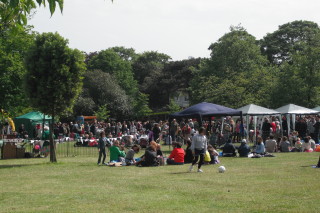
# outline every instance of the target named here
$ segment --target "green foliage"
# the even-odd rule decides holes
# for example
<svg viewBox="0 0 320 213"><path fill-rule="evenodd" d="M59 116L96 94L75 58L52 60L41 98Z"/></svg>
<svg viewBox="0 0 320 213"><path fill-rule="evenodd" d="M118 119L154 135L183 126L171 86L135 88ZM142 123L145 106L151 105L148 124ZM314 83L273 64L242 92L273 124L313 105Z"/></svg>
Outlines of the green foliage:
<svg viewBox="0 0 320 213"><path fill-rule="evenodd" d="M122 46L120 47L113 47L109 49L115 52L123 59L127 61L134 61L138 56L138 55L133 48L126 48Z"/></svg>
<svg viewBox="0 0 320 213"><path fill-rule="evenodd" d="M111 116L119 119L128 116L132 110L131 101L122 88L118 84L115 78L110 74L104 72L100 70L87 71L84 77L84 91L82 96L86 98L91 98L95 105L95 109L97 110L99 106L108 105L108 110L110 110L110 114Z"/></svg>
<svg viewBox="0 0 320 213"><path fill-rule="evenodd" d="M85 68L83 55L80 51L71 49L67 45L69 42L56 33L45 33L37 36L34 44L30 49L26 57L26 63L25 65L28 71L26 78L26 92L31 101L31 105L44 113L52 116L57 115L72 107L76 98L81 90L82 84L82 78Z"/></svg>
<svg viewBox="0 0 320 213"><path fill-rule="evenodd" d="M262 39L261 44L261 50L268 58L270 62L276 64L280 64L284 62L292 62L292 54L294 54L304 50L305 47L309 46L320 31L318 24L310 21L305 21L299 20L301 21L295 21L287 23L282 25L273 33L269 33Z"/></svg>
<svg viewBox="0 0 320 213"><path fill-rule="evenodd" d="M23 77L26 72L24 65L24 57L25 53L32 43L33 41L34 35L30 33L29 28L21 28L15 34L8 31L4 32L0 37L0 83L1 87L0 92L0 109L4 109L14 116L21 114L24 109L29 107L28 102L25 95L23 85Z"/></svg>
<svg viewBox="0 0 320 213"><path fill-rule="evenodd" d="M83 91L76 101L73 109L74 115L74 116L83 115L93 115L96 108L98 107L93 100L89 95L86 94L88 93ZM87 90L85 87L84 90Z"/></svg>
<svg viewBox="0 0 320 213"><path fill-rule="evenodd" d="M97 54L92 56L91 58L88 62L88 69L93 70L97 69L114 76L117 82L121 87L121 88L125 90L126 94L130 96L136 95L137 91L138 93L137 83L134 79L131 64L130 62L125 60L119 56L119 54L114 51L110 49L101 51Z"/></svg>
<svg viewBox="0 0 320 213"><path fill-rule="evenodd" d="M11 27L15 28L16 27L21 28L22 25L26 25L27 23L28 15L30 15L32 10L36 8L36 3L40 6L42 5L46 6L46 2L47 4L48 2L51 15L55 12L56 6L57 3L62 13L63 5L63 0L36 0L36 2L33 0L0 0L0 31L2 31Z"/></svg>
<svg viewBox="0 0 320 213"><path fill-rule="evenodd" d="M145 52L139 55L135 61L133 63L133 70L135 78L138 81L139 85L145 85L142 89L143 92L146 92L147 88L152 84L153 84L152 79L156 78L156 77L161 71L166 63L171 59L168 55L154 51L149 51L151 52Z"/></svg>
<svg viewBox="0 0 320 213"><path fill-rule="evenodd" d="M140 92L139 93L136 99L134 99L134 108L133 106L134 116L136 118L140 118L145 116L152 112L148 105L149 101L148 100L148 95Z"/></svg>
<svg viewBox="0 0 320 213"><path fill-rule="evenodd" d="M53 125L56 114L58 116L64 114L73 107L74 102L81 90L82 84L82 76L85 70L84 57L80 51L71 49L67 46L68 41L56 33L44 33L40 35L37 35L34 43L30 48L27 54L25 64L28 71L26 75L25 84L25 91L31 102L30 103L32 106L45 114L53 116L52 117L50 132L50 162L57 162L54 143L52 136Z"/></svg>
<svg viewBox="0 0 320 213"><path fill-rule="evenodd" d="M201 65L199 70L194 72L195 76L192 80L190 89L191 93L191 100L193 104L205 101L223 105L235 108L248 104L253 103L259 104L264 102L266 96L268 96L270 92L268 89L271 83L271 74L268 70L266 58L261 55L257 42L253 36L247 33L247 31L241 27L232 27L230 32L226 34L215 43L210 46L211 54L211 58L202 61Z"/></svg>
<svg viewBox="0 0 320 213"><path fill-rule="evenodd" d="M281 67L281 71L278 76L279 81L277 85L277 89L278 93L274 94L277 97L279 106L289 103L293 103L299 105L307 107L312 108L320 104L320 63L319 59L320 57L320 46L316 47L310 47L304 51L297 54L292 54L292 64L284 63Z"/></svg>
<svg viewBox="0 0 320 213"><path fill-rule="evenodd" d="M110 110L109 112L107 104L100 106L97 111L96 111L94 115L98 117L96 118L101 121L102 120L106 120L108 119L110 115Z"/></svg>
<svg viewBox="0 0 320 213"><path fill-rule="evenodd" d="M182 109L181 108L173 99L170 99L170 101L168 107L170 113L173 113L178 112Z"/></svg>

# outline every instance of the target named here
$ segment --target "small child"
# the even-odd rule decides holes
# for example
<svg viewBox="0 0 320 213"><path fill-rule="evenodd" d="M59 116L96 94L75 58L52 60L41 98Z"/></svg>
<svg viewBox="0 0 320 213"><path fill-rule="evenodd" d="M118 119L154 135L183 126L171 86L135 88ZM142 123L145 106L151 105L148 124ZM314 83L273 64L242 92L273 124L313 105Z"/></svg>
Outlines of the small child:
<svg viewBox="0 0 320 213"><path fill-rule="evenodd" d="M211 159L210 165L211 164L216 164L220 163L219 159L218 158L219 154L217 150L216 152L216 150L212 145L208 145L208 148L207 149L210 155Z"/></svg>
<svg viewBox="0 0 320 213"><path fill-rule="evenodd" d="M134 144L128 152L127 152L125 160L127 166L134 165L136 164L136 158L135 160L134 155L140 151L140 146L136 144L135 145Z"/></svg>

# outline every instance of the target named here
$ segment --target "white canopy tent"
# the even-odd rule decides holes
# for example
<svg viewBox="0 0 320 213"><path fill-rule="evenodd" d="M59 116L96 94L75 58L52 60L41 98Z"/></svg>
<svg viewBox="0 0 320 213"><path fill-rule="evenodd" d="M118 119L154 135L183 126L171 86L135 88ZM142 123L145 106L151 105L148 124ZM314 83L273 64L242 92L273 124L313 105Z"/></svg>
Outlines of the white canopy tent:
<svg viewBox="0 0 320 213"><path fill-rule="evenodd" d="M313 114L318 114L319 112L319 111L307 108L292 104L287 104L289 105L286 105L276 109L275 110L280 112L281 114L285 114L287 119L288 129L288 135L290 132L290 115L292 115L292 119L293 129L295 126L295 115Z"/></svg>
<svg viewBox="0 0 320 213"><path fill-rule="evenodd" d="M254 138L256 138L256 132L257 116L270 115L279 115L280 117L280 112L270 109L253 104L249 104L238 109L236 110L242 111L243 116L246 116L247 131L248 130L249 120L249 116L254 116ZM247 133L247 141L249 138L249 133ZM281 122L280 123L281 125Z"/></svg>
<svg viewBox="0 0 320 213"><path fill-rule="evenodd" d="M313 110L318 111L320 111L320 106L316 106L318 107L313 108Z"/></svg>

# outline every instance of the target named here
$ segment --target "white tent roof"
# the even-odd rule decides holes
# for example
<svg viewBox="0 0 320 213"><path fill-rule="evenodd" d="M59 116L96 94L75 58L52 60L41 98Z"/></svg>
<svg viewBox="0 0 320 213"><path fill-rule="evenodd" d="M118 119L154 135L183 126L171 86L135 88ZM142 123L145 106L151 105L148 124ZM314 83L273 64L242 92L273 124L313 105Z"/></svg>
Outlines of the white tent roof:
<svg viewBox="0 0 320 213"><path fill-rule="evenodd" d="M303 107L297 105L291 104L287 104L289 105L286 105L276 109L276 111L282 112L280 113L282 114L316 114L320 112L315 110L314 110Z"/></svg>
<svg viewBox="0 0 320 213"><path fill-rule="evenodd" d="M280 112L270 109L262 107L257 105L251 104L244 106L236 110L242 111L242 114L245 115L267 115L280 114Z"/></svg>
<svg viewBox="0 0 320 213"><path fill-rule="evenodd" d="M316 106L318 107L313 108L313 110L320 111L320 106Z"/></svg>

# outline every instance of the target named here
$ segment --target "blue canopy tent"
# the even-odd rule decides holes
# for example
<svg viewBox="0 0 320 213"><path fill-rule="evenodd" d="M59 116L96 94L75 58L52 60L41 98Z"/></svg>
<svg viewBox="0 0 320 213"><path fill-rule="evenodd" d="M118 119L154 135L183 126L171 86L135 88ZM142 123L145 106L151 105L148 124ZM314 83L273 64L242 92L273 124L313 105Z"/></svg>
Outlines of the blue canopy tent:
<svg viewBox="0 0 320 213"><path fill-rule="evenodd" d="M174 113L169 115L169 119L171 120L175 118L196 118L198 121L200 125L202 125L202 121L204 117L208 117L210 118L213 116L240 116L242 121L242 111L237 110L223 106L211 103L203 102L198 104L197 104L185 109L182 111Z"/></svg>
<svg viewBox="0 0 320 213"><path fill-rule="evenodd" d="M171 123L173 119L178 118L195 118L197 119L200 126L202 126L202 122L205 117L209 118L210 123L208 124L211 125L211 117L214 116L222 117L227 116L240 116L241 123L242 129L242 133L243 133L242 112L242 111L237 110L223 106L211 103L203 102L198 104L197 104L185 109L182 111L174 113L169 115L169 129L171 129Z"/></svg>

